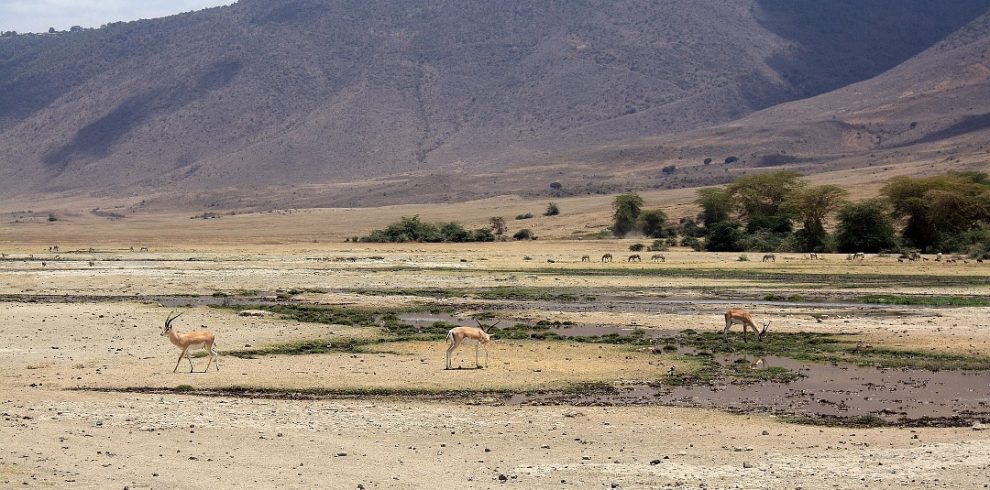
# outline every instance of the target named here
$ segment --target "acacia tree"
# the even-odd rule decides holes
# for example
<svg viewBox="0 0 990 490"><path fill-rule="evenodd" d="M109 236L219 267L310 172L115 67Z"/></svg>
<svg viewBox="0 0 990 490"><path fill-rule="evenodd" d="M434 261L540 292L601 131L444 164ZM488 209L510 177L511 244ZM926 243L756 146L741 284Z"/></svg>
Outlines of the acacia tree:
<svg viewBox="0 0 990 490"><path fill-rule="evenodd" d="M614 214L612 231L615 236L622 237L635 229L644 203L643 199L636 193L632 192L617 195L613 203Z"/></svg>
<svg viewBox="0 0 990 490"><path fill-rule="evenodd" d="M501 238L507 231L507 226L504 218L500 216L498 217L491 217L489 221L489 227L492 231L496 237Z"/></svg>
<svg viewBox="0 0 990 490"><path fill-rule="evenodd" d="M924 251L930 251L938 247L941 242L951 236L973 228L990 219L990 186L985 173L953 173L925 178L897 177L882 188L881 192L891 203L894 216L904 220L903 238Z"/></svg>
<svg viewBox="0 0 990 490"><path fill-rule="evenodd" d="M806 185L800 178L800 174L792 171L778 171L744 176L727 186L726 191L738 204L742 218L746 218L749 231L753 232L759 229L769 228L775 231L790 231L790 214L785 207L785 202L792 193Z"/></svg>
<svg viewBox="0 0 990 490"><path fill-rule="evenodd" d="M819 252L824 251L828 234L826 230L826 221L843 203L845 197L849 194L843 189L834 185L821 185L819 186L801 187L792 191L786 199L784 209L793 214L803 224L803 229L796 233L801 251L806 252Z"/></svg>
<svg viewBox="0 0 990 490"><path fill-rule="evenodd" d="M731 196L725 188L704 188L697 191L697 197L694 202L703 208L698 217L703 222L705 226L709 228L717 223L729 220L732 213L735 213L736 205Z"/></svg>
<svg viewBox="0 0 990 490"><path fill-rule="evenodd" d="M644 235L655 238L659 238L663 236L663 228L668 218L665 212L659 209L643 211L640 216L641 229Z"/></svg>
<svg viewBox="0 0 990 490"><path fill-rule="evenodd" d="M837 249L841 252L849 253L862 252L877 252L894 249L897 245L893 223L888 213L886 205L880 198L842 205L837 214L838 221L836 233Z"/></svg>

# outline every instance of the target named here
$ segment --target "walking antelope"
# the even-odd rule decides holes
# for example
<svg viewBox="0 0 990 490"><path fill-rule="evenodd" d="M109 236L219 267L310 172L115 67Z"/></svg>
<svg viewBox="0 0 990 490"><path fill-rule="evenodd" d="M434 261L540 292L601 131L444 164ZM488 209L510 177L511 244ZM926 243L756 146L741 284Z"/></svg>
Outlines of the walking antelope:
<svg viewBox="0 0 990 490"><path fill-rule="evenodd" d="M607 253L603 255L601 259L601 262L612 262L613 257L612 254L608 253Z"/></svg>
<svg viewBox="0 0 990 490"><path fill-rule="evenodd" d="M453 328L448 331L447 338L450 344L446 352L446 370L452 369L452 354L460 345L466 341L471 341L475 343L476 364L476 368L482 367L479 361L479 348L484 347L486 355L485 368L488 364L488 352L487 345L491 340L489 333L490 329L500 322L489 325L484 325L477 319L478 327L461 326Z"/></svg>
<svg viewBox="0 0 990 490"><path fill-rule="evenodd" d="M588 255L584 255L581 257L581 261L584 262L590 262L590 256Z"/></svg>
<svg viewBox="0 0 990 490"><path fill-rule="evenodd" d="M209 331L199 331L183 333L179 333L174 330L172 326L172 322L184 313L180 313L174 316L169 315L165 323L161 336L168 336L172 344L182 349L173 373L176 371L180 362L183 357L187 358L190 364L190 372L194 372L193 364L188 350L191 348L202 347L208 351L210 359L204 372L208 371L209 365L215 361L217 371L219 371L219 365L218 354L215 344L215 335Z"/></svg>
<svg viewBox="0 0 990 490"><path fill-rule="evenodd" d="M638 254L633 254L628 257L627 261L630 262L641 262L641 256Z"/></svg>
<svg viewBox="0 0 990 490"><path fill-rule="evenodd" d="M655 254L651 256L651 260L654 262L665 262L666 260L664 255L660 254Z"/></svg>
<svg viewBox="0 0 990 490"><path fill-rule="evenodd" d="M737 308L731 308L725 312L725 326L723 331L724 339L728 343L728 338L727 334L731 326L735 323L742 324L744 332L744 341L748 341L747 332L747 328L752 328L757 335L757 340L761 342L772 320L763 323L762 331L758 328L749 312L743 309Z"/></svg>
<svg viewBox="0 0 990 490"><path fill-rule="evenodd" d="M765 262L775 262L776 258L775 254L770 253L772 254L765 254L763 257L762 261Z"/></svg>

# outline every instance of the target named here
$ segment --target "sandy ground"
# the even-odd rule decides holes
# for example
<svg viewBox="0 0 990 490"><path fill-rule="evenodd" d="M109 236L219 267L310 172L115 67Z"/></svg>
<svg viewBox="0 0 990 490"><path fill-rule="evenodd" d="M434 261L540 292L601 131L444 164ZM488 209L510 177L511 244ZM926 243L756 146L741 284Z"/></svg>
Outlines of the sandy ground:
<svg viewBox="0 0 990 490"><path fill-rule="evenodd" d="M397 353L331 354L298 357L222 358L220 372L189 374L185 360L173 375L177 351L159 335L167 308L139 297L123 302L30 303L21 298L0 305L0 487L142 488L232 488L280 486L294 488L488 488L506 485L521 488L587 487L592 488L984 488L990 469L990 432L970 429L870 429L824 428L787 424L768 416L739 416L705 410L658 407L523 407L381 399L297 401L78 391L71 388L190 385L203 388L224 386L460 389L468 387L527 389L558 386L575 381L632 381L652 378L675 363L669 359L615 346L501 342L493 348L488 369L443 371L443 343L404 343L385 347ZM652 276L546 274L546 257L569 257L567 267L662 268L678 262L692 267L904 274L905 265L877 259L854 265L837 256L811 264L798 256L779 258L777 265L735 262L733 256L669 252L667 264L580 264L580 255L610 249L617 255L623 242L491 246L425 246L271 250L150 252L136 260L111 260L106 254L43 265L37 260L0 261L0 294L154 295L314 288L303 296L323 303L391 306L424 303L422 297L357 295L350 289L481 288L497 285L553 288L654 289L704 296L704 289L761 292L787 286L754 281ZM990 352L989 308L923 308L876 317L851 307L820 322L811 316L815 309L753 305L754 314L773 317L779 331L817 330L851 332L884 344L983 354ZM350 327L300 324L272 317L244 319L226 310L194 307L176 322L181 331L205 325L218 332L221 349L237 349L286 341L363 333ZM519 306L498 312L516 318L567 320L629 328L718 328L721 305L699 305L686 310L663 306L643 312L598 311L593 303L586 312ZM868 287L856 291L987 295L985 284L931 288ZM976 264L957 267L918 263L914 272L988 276L990 269ZM486 301L468 296L439 300L464 313L485 308ZM310 258L345 256L385 258L331 263ZM473 353L460 351L458 363L473 364Z"/></svg>

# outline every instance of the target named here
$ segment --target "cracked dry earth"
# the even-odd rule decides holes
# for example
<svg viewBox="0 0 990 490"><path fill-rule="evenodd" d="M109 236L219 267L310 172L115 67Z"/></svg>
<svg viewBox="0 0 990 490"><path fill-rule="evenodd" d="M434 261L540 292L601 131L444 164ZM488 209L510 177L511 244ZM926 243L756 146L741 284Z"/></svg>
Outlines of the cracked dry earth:
<svg viewBox="0 0 990 490"><path fill-rule="evenodd" d="M381 382L427 386L504 381L523 383L534 377L533 360L501 353L492 369L442 372L442 344L433 358L396 361L377 353L243 359L222 357L222 371L207 374L171 373L177 351L158 335L167 308L137 302L45 304L0 302L0 487L5 488L463 488L921 488L990 489L990 432L965 428L837 428L796 425L766 415L735 415L705 409L652 406L595 407L474 405L389 398L290 400L80 391L80 387L265 385L270 386L372 386ZM3 272L2 294L62 293L89 294L112 292L114 288L146 294L211 293L216 290L255 289L271 281L288 284L302 278L319 287L372 282L367 273L343 271L317 275L307 266L279 263L280 275L246 270L237 273L207 264L141 264L50 273L14 267ZM274 318L244 319L224 311L198 307L183 317L185 330L202 322L221 333L222 347L231 348L313 337L314 332L303 325ZM951 335L948 350L966 351L987 345L986 308L956 308L931 317ZM893 339L906 345L925 346L934 341L928 318L908 318L906 327L889 320L871 322L862 332L873 339ZM608 376L624 378L667 369L631 355L613 360L620 366ZM484 275L454 277L424 272L418 280L407 274L373 276L382 286L398 277L408 285L421 281L484 281ZM678 315L659 312L636 316L643 323L709 322L710 314ZM795 316L784 328L799 330L815 327L815 319ZM603 322L629 323L632 316L590 312ZM350 295L327 293L321 299L340 302L361 301ZM565 361L557 358L539 374L549 376ZM346 327L320 326L319 332L348 333ZM821 327L846 331L855 328L855 323ZM575 347L564 356L592 355ZM370 300L385 303L400 300L377 297Z"/></svg>

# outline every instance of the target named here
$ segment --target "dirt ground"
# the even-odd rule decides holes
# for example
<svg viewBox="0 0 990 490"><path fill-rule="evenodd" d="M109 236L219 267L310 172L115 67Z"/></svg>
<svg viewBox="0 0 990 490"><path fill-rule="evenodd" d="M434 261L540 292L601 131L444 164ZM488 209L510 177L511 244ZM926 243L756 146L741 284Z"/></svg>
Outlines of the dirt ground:
<svg viewBox="0 0 990 490"><path fill-rule="evenodd" d="M490 310L505 319L569 321L614 329L718 330L726 300L775 320L774 332L818 331L852 333L882 345L990 356L990 307L892 307L881 312L860 306L778 305L761 300L768 294L853 296L871 293L987 296L990 292L990 266L979 264L898 263L894 258L869 258L861 263L836 256L809 262L799 255L778 254L778 263L738 262L738 254L666 253L667 263L625 263L627 240L480 245L331 246L218 249L191 248L144 252L121 250L54 254L25 244L0 264L0 447L0 487L111 488L232 488L280 486L290 488L557 488L573 486L596 488L985 488L990 466L990 431L969 428L851 428L798 425L767 415L736 415L703 409L656 406L521 406L374 396L340 399L293 400L96 391L111 388L154 387L312 389L528 390L554 389L581 382L633 383L655 379L682 361L619 345L504 340L491 347L488 369L443 370L445 342L384 343L374 352L243 358L221 356L221 370L191 374L185 359L172 374L178 351L158 334L169 310L186 311L175 325L181 332L206 326L217 333L221 351L261 347L288 341L371 335L367 328L301 323L276 317L239 317L230 309L160 305L186 297L274 297L278 290L297 289L297 299L323 304L383 308L441 305L463 315ZM633 298L627 310L608 310L601 299L568 301L496 301L478 292L495 287ZM778 277L663 274L663 270L744 271L793 274L794 281L778 282ZM906 280L896 284L857 283L856 276L948 277L947 283ZM580 263L580 255L598 256L611 251L616 264ZM823 273L846 278L831 285L811 282L803 276ZM439 298L416 293L417 289L456 290L464 292ZM459 350L455 363L472 366L473 351ZM192 360L200 370L208 361L201 357Z"/></svg>

